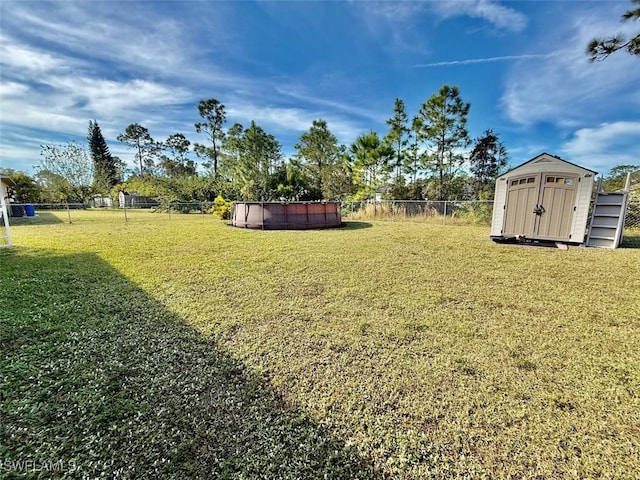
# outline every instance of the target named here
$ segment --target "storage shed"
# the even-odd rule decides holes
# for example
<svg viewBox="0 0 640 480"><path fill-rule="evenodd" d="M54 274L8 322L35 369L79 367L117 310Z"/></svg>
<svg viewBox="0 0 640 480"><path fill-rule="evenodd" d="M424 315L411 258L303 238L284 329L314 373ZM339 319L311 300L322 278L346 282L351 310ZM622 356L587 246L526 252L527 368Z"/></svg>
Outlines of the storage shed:
<svg viewBox="0 0 640 480"><path fill-rule="evenodd" d="M594 178L597 172L577 165L550 154L543 153L517 167L510 170L496 179L492 225L490 237L496 241L513 239L547 241L579 244L584 242L585 233L593 189Z"/></svg>

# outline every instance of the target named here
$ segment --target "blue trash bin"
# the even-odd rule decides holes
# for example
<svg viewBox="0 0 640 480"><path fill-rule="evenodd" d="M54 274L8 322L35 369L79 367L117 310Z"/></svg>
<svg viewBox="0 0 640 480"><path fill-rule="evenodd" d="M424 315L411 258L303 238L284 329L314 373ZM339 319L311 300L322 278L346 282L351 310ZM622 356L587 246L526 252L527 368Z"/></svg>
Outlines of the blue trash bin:
<svg viewBox="0 0 640 480"><path fill-rule="evenodd" d="M27 217L34 217L35 215L35 209L34 205L30 204L25 204L24 207L25 213Z"/></svg>

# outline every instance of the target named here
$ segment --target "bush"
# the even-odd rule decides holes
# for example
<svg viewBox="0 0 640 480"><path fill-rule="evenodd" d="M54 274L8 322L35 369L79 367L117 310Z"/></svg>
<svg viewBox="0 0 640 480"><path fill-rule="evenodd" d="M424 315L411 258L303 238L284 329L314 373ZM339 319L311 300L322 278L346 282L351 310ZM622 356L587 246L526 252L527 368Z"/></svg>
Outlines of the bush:
<svg viewBox="0 0 640 480"><path fill-rule="evenodd" d="M231 217L233 202L225 200L222 196L223 195L219 195L214 199L213 214L218 216L224 220L229 220Z"/></svg>

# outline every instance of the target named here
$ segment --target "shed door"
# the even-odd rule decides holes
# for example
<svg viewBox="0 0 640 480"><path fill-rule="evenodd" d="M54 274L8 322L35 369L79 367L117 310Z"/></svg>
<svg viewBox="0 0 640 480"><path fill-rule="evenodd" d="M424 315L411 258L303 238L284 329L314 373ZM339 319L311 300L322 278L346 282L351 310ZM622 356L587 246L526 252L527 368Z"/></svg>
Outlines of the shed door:
<svg viewBox="0 0 640 480"><path fill-rule="evenodd" d="M564 241L570 240L577 181L576 176L564 174L544 173L521 176L509 179L504 219L503 236L514 236L518 235L530 238Z"/></svg>
<svg viewBox="0 0 640 480"><path fill-rule="evenodd" d="M541 238L564 240L570 240L572 222L577 180L576 178L565 174L544 174L539 203L544 210L539 217L538 221L537 236Z"/></svg>
<svg viewBox="0 0 640 480"><path fill-rule="evenodd" d="M503 231L503 235L508 236L513 236L520 235L528 237L532 237L534 233L535 223L536 219L534 214L532 213L536 206L540 188L540 174L535 174L508 179L509 180L505 211Z"/></svg>

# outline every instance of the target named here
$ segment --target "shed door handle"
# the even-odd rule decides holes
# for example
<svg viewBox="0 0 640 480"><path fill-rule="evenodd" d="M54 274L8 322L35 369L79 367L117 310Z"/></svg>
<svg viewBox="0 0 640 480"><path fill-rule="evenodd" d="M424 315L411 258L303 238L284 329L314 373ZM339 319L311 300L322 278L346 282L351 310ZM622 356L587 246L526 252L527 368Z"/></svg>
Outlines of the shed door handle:
<svg viewBox="0 0 640 480"><path fill-rule="evenodd" d="M533 211L534 214L538 215L542 215L545 211L544 207L541 205L537 205L536 203L536 206Z"/></svg>

